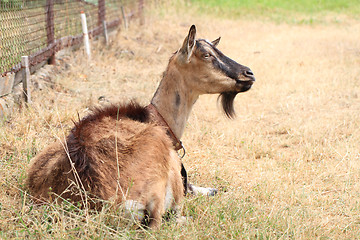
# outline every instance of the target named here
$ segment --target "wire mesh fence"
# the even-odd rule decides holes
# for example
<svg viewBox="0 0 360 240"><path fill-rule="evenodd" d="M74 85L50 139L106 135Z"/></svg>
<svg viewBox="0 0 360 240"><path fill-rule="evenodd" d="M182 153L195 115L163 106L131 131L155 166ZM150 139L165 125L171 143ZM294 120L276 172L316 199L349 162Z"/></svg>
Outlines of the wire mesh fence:
<svg viewBox="0 0 360 240"><path fill-rule="evenodd" d="M90 37L100 34L103 26L103 21L106 21L107 28L110 28L121 23L122 15L121 7L126 7L130 15L142 8L143 2L142 0L66 0L0 0L0 75L4 77L7 73L14 72L18 72L21 68L21 56L29 56L30 66L34 66L38 63L53 57L55 52L65 47L82 42L82 32L80 16L80 12L85 12L87 19L87 23Z"/></svg>

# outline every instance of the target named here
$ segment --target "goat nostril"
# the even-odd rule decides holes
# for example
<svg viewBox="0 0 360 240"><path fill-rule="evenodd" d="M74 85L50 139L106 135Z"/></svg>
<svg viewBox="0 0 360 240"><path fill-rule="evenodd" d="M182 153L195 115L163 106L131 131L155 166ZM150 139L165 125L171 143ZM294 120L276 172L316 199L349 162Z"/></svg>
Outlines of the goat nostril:
<svg viewBox="0 0 360 240"><path fill-rule="evenodd" d="M248 70L244 72L244 75L250 77L250 76L253 77L254 75L252 71Z"/></svg>

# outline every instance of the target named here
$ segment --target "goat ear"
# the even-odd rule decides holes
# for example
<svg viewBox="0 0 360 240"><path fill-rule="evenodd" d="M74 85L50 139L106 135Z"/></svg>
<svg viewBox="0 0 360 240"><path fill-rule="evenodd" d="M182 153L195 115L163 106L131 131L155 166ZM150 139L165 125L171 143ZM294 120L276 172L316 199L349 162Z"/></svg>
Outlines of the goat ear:
<svg viewBox="0 0 360 240"><path fill-rule="evenodd" d="M212 41L212 45L215 47L219 44L221 37L218 38Z"/></svg>
<svg viewBox="0 0 360 240"><path fill-rule="evenodd" d="M191 55L195 44L196 29L195 25L192 25L190 28L188 35L185 39L181 48L179 52L183 55L187 62L188 61L189 61Z"/></svg>

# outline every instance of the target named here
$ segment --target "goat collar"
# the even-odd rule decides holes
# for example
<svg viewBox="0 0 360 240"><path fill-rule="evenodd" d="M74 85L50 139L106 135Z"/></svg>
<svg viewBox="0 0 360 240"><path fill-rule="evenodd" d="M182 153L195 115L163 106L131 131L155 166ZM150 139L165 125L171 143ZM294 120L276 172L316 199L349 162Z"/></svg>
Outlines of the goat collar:
<svg viewBox="0 0 360 240"><path fill-rule="evenodd" d="M155 106L151 103L146 107L146 109L151 116L151 120L158 125L164 127L167 131L168 136L171 138L175 150L178 150L183 149L184 153L183 157L185 154L185 149L182 144L182 143L175 135L163 117L158 111Z"/></svg>

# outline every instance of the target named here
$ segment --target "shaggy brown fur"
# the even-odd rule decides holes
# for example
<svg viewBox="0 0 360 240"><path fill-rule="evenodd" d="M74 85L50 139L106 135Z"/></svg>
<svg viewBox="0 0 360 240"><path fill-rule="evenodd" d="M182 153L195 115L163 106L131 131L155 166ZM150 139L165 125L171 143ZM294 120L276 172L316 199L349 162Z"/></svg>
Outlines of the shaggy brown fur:
<svg viewBox="0 0 360 240"><path fill-rule="evenodd" d="M65 199L69 198L76 202L83 199L81 189L91 193L92 197L107 200L111 199L118 203L128 200L135 200L141 203L150 214L150 219L154 219L149 226L158 226L165 209L165 200L166 190L170 187L173 200L172 207L182 199L184 191L180 174L181 164L176 154L172 154L172 144L164 129L148 123L149 117L146 109L133 102L127 105L115 106L94 110L92 114L75 124L65 143L57 142L51 145L31 161L28 173L28 185L33 196L40 200L48 200L51 192L55 193Z"/></svg>

